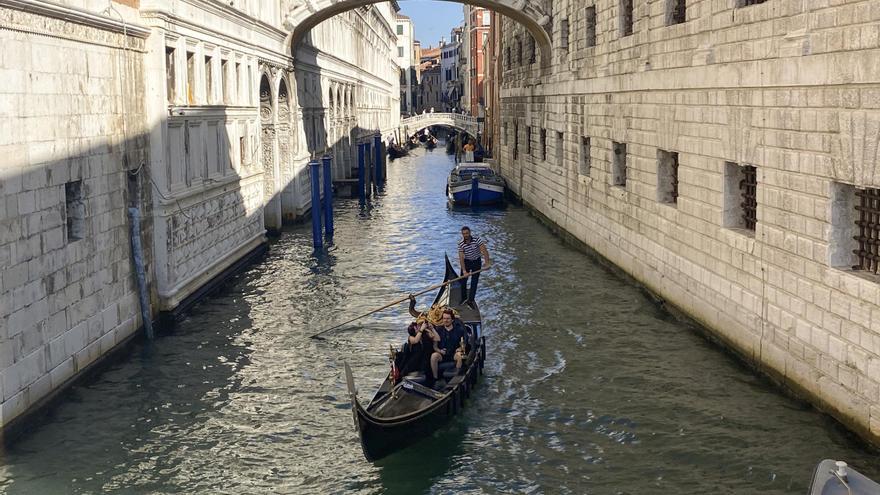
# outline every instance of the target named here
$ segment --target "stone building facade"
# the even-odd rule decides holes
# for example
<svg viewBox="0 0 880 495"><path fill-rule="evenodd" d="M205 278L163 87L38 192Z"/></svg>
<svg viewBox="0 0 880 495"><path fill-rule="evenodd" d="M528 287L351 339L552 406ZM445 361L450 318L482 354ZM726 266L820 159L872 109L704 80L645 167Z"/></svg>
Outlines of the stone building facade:
<svg viewBox="0 0 880 495"><path fill-rule="evenodd" d="M392 2L354 9L316 24L294 43L290 15L298 5L287 0L227 2L207 0L116 0L112 2L0 0L0 150L7 159L0 164L0 431L7 429L103 356L124 343L142 326L131 244L129 208L136 208L142 218L140 230L150 314L177 311L249 256L265 248L266 233L300 217L310 206L309 159L333 152L336 178L349 176L356 142L399 127L399 74L395 60L397 40L392 27L397 6Z"/></svg>
<svg viewBox="0 0 880 495"><path fill-rule="evenodd" d="M871 1L805 2L796 0L556 0L544 2L551 15L552 59L545 59L521 26L506 20L503 32L503 111L499 165L512 190L548 221L626 271L645 286L704 325L746 359L873 441L880 441L880 277L877 272L880 173L876 148L880 135L880 70L878 66L880 5Z"/></svg>
<svg viewBox="0 0 880 495"><path fill-rule="evenodd" d="M136 172L150 159L146 127L144 54L149 31L135 24L136 12L122 4L103 14L84 10L75 5L59 5L21 0L0 2L0 185L0 417L0 426L6 425L68 382L107 352L128 339L140 326L130 250L127 206L149 205L149 189L140 194L142 183ZM151 237L149 221L142 232L145 244Z"/></svg>

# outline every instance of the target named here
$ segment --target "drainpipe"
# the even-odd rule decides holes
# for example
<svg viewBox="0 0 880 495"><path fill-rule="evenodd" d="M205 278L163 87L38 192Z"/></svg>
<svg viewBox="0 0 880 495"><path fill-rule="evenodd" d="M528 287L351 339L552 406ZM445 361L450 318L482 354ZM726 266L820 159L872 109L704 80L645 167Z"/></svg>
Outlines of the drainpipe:
<svg viewBox="0 0 880 495"><path fill-rule="evenodd" d="M148 340L153 340L155 337L152 325L151 313L147 290L145 268L144 256L140 233L140 212L138 208L131 206L128 210L130 218L131 232L130 232L133 260L135 267L138 296L141 311L141 315L146 336Z"/></svg>

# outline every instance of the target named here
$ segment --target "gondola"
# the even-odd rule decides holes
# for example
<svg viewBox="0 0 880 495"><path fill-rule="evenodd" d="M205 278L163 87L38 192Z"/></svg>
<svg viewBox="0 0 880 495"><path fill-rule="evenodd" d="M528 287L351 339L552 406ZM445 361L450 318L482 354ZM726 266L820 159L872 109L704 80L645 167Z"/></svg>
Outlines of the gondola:
<svg viewBox="0 0 880 495"><path fill-rule="evenodd" d="M401 146L395 144L388 147L388 154L389 158L393 160L408 155L409 151L405 148Z"/></svg>
<svg viewBox="0 0 880 495"><path fill-rule="evenodd" d="M437 144L437 139L432 136L428 137L425 143L425 147L430 150L432 150L436 148Z"/></svg>
<svg viewBox="0 0 880 495"><path fill-rule="evenodd" d="M443 377L431 388L425 386L425 373L413 373L402 377L395 383L392 372L387 376L368 404L364 407L358 399L351 368L345 363L345 374L355 422L364 454L367 460L376 461L428 437L449 419L460 412L483 370L486 351L480 312L476 303L472 307L459 305L461 291L458 283L452 283L440 289L432 305L448 305L457 311L466 328L469 340L467 358L461 370L457 373L454 367L443 369ZM444 282L458 278L447 257Z"/></svg>

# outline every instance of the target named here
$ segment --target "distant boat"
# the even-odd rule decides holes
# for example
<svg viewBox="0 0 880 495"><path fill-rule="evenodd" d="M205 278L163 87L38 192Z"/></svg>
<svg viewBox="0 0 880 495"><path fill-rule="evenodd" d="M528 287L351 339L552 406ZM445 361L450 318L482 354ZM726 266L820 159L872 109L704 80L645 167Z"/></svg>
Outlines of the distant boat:
<svg viewBox="0 0 880 495"><path fill-rule="evenodd" d="M388 154L390 159L394 159L409 155L409 151L405 148L396 144L388 147Z"/></svg>
<svg viewBox="0 0 880 495"><path fill-rule="evenodd" d="M450 172L447 185L447 195L450 201L457 205L474 206L496 204L503 200L505 188L505 180L494 172L487 164L481 163L462 162Z"/></svg>
<svg viewBox="0 0 880 495"><path fill-rule="evenodd" d="M820 462L815 469L810 488L809 495L880 495L880 485L847 465L845 462L827 459Z"/></svg>

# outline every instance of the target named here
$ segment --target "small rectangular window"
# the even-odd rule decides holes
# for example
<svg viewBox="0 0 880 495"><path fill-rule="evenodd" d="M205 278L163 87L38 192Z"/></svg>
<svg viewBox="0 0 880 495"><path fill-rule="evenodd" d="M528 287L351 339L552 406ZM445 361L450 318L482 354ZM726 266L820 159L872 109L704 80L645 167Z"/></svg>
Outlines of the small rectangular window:
<svg viewBox="0 0 880 495"><path fill-rule="evenodd" d="M564 134L561 132L556 132L555 149L556 159L557 165L564 165Z"/></svg>
<svg viewBox="0 0 880 495"><path fill-rule="evenodd" d="M518 124L514 124L513 133L514 142L513 145L513 159L516 160L518 159L519 138L518 129Z"/></svg>
<svg viewBox="0 0 880 495"><path fill-rule="evenodd" d="M585 17L586 28L585 41L587 47L595 47L597 42L596 37L596 9L595 5L590 7L587 7Z"/></svg>
<svg viewBox="0 0 880 495"><path fill-rule="evenodd" d="M523 63L523 47L521 37L517 36L516 40L516 44L517 50L516 48L517 58L517 65L522 67Z"/></svg>
<svg viewBox="0 0 880 495"><path fill-rule="evenodd" d="M233 75L235 80L234 103L238 104L243 101L241 82L241 63L235 63L235 71Z"/></svg>
<svg viewBox="0 0 880 495"><path fill-rule="evenodd" d="M657 172L657 196L658 202L668 204L676 204L678 196L678 170L679 164L677 152L672 152L661 150L657 150L658 167Z"/></svg>
<svg viewBox="0 0 880 495"><path fill-rule="evenodd" d="M667 0L666 9L666 25L680 24L686 22L686 0Z"/></svg>
<svg viewBox="0 0 880 495"><path fill-rule="evenodd" d="M568 19L562 19L560 25L560 48L568 51L569 45L569 30L570 28Z"/></svg>
<svg viewBox="0 0 880 495"><path fill-rule="evenodd" d="M537 59L537 51L536 40L530 36L529 39L529 64L532 65L536 63Z"/></svg>
<svg viewBox="0 0 880 495"><path fill-rule="evenodd" d="M723 223L725 228L740 229L748 231L754 231L756 227L757 197L757 175L755 166L744 166L731 162L725 162Z"/></svg>
<svg viewBox="0 0 880 495"><path fill-rule="evenodd" d="M503 145L506 146L508 145L508 123L505 122L503 125L503 130L502 135L503 141Z"/></svg>
<svg viewBox="0 0 880 495"><path fill-rule="evenodd" d="M623 143L613 142L612 145L613 156L612 167L612 184L615 186L625 187L627 179L627 145Z"/></svg>
<svg viewBox="0 0 880 495"><path fill-rule="evenodd" d="M400 25L397 25L397 35L403 35L404 33L404 27L402 24L398 24Z"/></svg>
<svg viewBox="0 0 880 495"><path fill-rule="evenodd" d="M191 105L195 104L195 92L196 86L195 67L195 54L192 52L186 52L187 82L187 103Z"/></svg>
<svg viewBox="0 0 880 495"><path fill-rule="evenodd" d="M629 36L633 34L634 13L633 0L620 0L620 36L623 37Z"/></svg>
<svg viewBox="0 0 880 495"><path fill-rule="evenodd" d="M210 104L214 101L213 90L213 78L212 61L212 57L208 56L204 56L204 61L205 90L205 96L206 104Z"/></svg>
<svg viewBox="0 0 880 495"><path fill-rule="evenodd" d="M741 8L739 7L744 7L763 3L767 0L736 0L736 7Z"/></svg>
<svg viewBox="0 0 880 495"><path fill-rule="evenodd" d="M222 96L224 104L231 104L231 90L229 82L229 73L228 60L222 59L221 62L220 78L222 85Z"/></svg>
<svg viewBox="0 0 880 495"><path fill-rule="evenodd" d="M540 129L540 157L542 161L546 161L547 157L547 133L546 129Z"/></svg>
<svg viewBox="0 0 880 495"><path fill-rule="evenodd" d="M168 103L174 103L176 94L175 93L176 80L175 67L175 49L172 47L166 47L165 65L166 71L166 90Z"/></svg>
<svg viewBox="0 0 880 495"><path fill-rule="evenodd" d="M67 228L67 242L73 242L84 238L85 234L85 206L82 183L81 179L65 183L65 208Z"/></svg>
<svg viewBox="0 0 880 495"><path fill-rule="evenodd" d="M591 166L591 142L589 137L581 137L580 156L579 170L578 171L580 175L586 176L590 176Z"/></svg>
<svg viewBox="0 0 880 495"><path fill-rule="evenodd" d="M531 144L532 138L532 130L531 126L527 126L526 129L526 154L531 156L532 152L532 148Z"/></svg>
<svg viewBox="0 0 880 495"><path fill-rule="evenodd" d="M403 58L404 56L404 48L403 46L399 46L398 49L398 57Z"/></svg>

